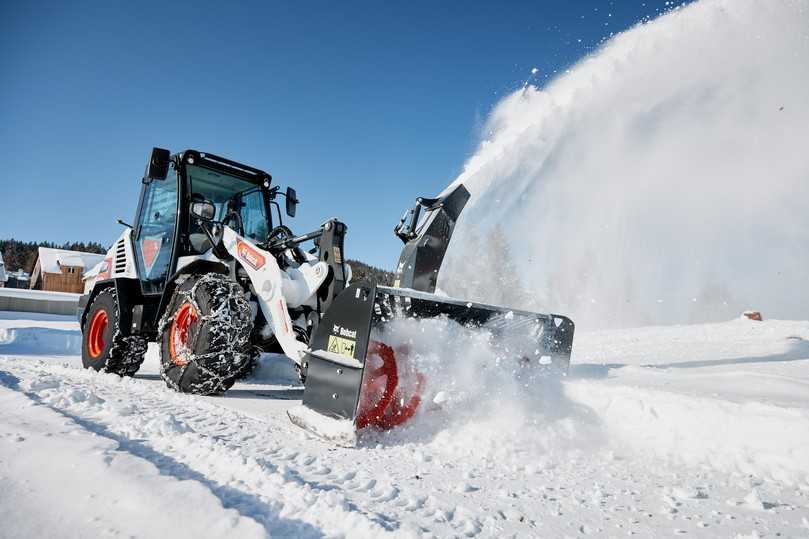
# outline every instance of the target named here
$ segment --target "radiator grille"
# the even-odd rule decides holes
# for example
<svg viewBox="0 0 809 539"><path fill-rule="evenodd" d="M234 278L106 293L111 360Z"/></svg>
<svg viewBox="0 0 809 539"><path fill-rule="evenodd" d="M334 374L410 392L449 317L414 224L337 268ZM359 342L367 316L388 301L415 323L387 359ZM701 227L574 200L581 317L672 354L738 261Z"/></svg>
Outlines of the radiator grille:
<svg viewBox="0 0 809 539"><path fill-rule="evenodd" d="M125 272L127 263L126 256L125 240L122 237L116 244L115 248L114 263L114 273L121 273Z"/></svg>

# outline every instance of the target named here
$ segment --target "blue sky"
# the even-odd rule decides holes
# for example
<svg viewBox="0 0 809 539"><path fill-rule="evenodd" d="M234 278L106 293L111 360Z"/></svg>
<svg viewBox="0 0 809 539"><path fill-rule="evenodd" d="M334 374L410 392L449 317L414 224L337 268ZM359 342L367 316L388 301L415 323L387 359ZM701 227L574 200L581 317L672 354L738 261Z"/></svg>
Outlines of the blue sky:
<svg viewBox="0 0 809 539"><path fill-rule="evenodd" d="M400 213L419 195L433 196L455 177L478 142L480 127L492 105L525 82L534 66L540 70L540 84L598 46L603 39L665 9L665 2L623 0L614 2L345 2L8 2L0 4L0 182L0 239L111 242L120 233L116 218L132 221L147 153L152 146L208 151L268 170L278 184L295 186L302 202L292 226L297 233L316 228L325 218L337 216L348 224L347 256L392 269L402 244L391 233Z"/></svg>

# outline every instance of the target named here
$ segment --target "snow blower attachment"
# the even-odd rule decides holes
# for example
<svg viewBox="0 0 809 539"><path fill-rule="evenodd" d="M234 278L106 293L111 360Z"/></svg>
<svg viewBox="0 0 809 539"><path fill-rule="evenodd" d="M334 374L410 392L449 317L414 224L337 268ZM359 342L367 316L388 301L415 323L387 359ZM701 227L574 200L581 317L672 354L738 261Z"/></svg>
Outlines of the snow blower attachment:
<svg viewBox="0 0 809 539"><path fill-rule="evenodd" d="M395 349L384 341L387 325L396 318L428 318L445 317L463 326L485 328L498 341L523 344L511 347L515 362L534 364L537 368L566 374L571 353L574 328L573 322L565 316L540 314L457 300L433 294L438 272L459 214L470 196L463 185L459 185L445 196L434 199L417 199L417 204L396 228L395 233L406 243L397 268L395 288L365 283L352 285L336 298L313 335L306 358L307 376L302 406L288 410L289 418L297 425L341 445L352 446L357 442L357 431L366 428L387 430L402 424L415 414L421 402L422 392L429 380L420 372L411 373L411 383L403 388L400 380L408 349Z"/></svg>

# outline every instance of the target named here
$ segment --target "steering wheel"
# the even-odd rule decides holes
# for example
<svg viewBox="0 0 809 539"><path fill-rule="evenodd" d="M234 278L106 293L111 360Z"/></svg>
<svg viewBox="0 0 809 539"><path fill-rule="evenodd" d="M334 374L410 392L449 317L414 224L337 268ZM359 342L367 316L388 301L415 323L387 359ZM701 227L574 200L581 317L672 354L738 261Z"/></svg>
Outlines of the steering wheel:
<svg viewBox="0 0 809 539"><path fill-rule="evenodd" d="M236 231L239 235L244 236L244 231L242 218L238 212L234 210L230 210L226 215L222 221L222 225L229 226ZM230 223L234 223L231 225Z"/></svg>
<svg viewBox="0 0 809 539"><path fill-rule="evenodd" d="M267 243L269 251L277 256L289 247L293 260L298 263L303 263L306 259L298 245L291 245L284 243L288 240L294 238L292 231L286 225L278 225L272 229L268 235Z"/></svg>
<svg viewBox="0 0 809 539"><path fill-rule="evenodd" d="M271 230L267 237L267 243L270 245L295 237L291 230L287 226L283 225L278 225Z"/></svg>

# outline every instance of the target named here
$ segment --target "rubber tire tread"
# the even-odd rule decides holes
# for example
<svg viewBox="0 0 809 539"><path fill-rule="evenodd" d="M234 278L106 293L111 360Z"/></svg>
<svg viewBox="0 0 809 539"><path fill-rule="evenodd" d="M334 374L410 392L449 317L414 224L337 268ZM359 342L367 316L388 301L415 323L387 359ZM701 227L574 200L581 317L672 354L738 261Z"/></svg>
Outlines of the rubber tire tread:
<svg viewBox="0 0 809 539"><path fill-rule="evenodd" d="M82 329L82 361L83 367L124 376L133 376L139 369L143 362L147 347L147 340L140 336L125 336L121 333L119 325L120 316L115 286L110 286L100 291L95 297L88 310L85 323ZM105 346L99 358L91 358L88 349L89 325L96 313L102 309L107 310L108 322L104 335Z"/></svg>

